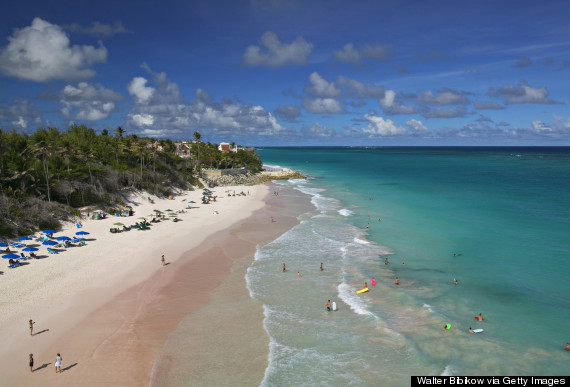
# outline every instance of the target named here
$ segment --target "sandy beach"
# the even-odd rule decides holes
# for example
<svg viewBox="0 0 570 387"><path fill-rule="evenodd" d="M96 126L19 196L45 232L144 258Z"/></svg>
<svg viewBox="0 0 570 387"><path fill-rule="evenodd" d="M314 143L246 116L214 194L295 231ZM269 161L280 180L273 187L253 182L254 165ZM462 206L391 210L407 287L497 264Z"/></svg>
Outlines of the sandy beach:
<svg viewBox="0 0 570 387"><path fill-rule="evenodd" d="M180 193L170 200L142 195L130 197L135 214L131 217L111 216L102 220L84 219L82 230L89 232L85 246L63 249L57 254L48 254L45 246L39 246L41 259L30 260L27 265L13 269L3 268L0 278L0 336L4 345L0 350L1 385L19 386L42 385L148 385L152 377L154 386L169 380L168 385L205 385L212 376L223 377L216 369L239 370L252 385L260 383L267 363L268 339L262 326L263 308L248 296L244 275L258 244L270 241L297 223L295 213L288 213L287 195L274 196L269 185L258 186L216 188L217 202L201 205L201 190ZM187 211L177 214L180 223L168 219L151 225L151 230L109 233L116 222L132 225L143 216L149 219L155 210ZM185 347L184 355L175 349L176 336L184 334L192 326L193 348ZM71 224L53 235L72 235L79 230ZM62 373L56 375L54 365L57 352L62 356ZM34 353L34 372L30 373L27 361L29 353ZM35 321L34 335L30 337L28 319ZM235 191L246 195L228 196ZM167 265L160 264L164 253ZM190 356L193 363L183 363ZM40 245L29 240L27 245ZM243 353L249 354L244 364Z"/></svg>

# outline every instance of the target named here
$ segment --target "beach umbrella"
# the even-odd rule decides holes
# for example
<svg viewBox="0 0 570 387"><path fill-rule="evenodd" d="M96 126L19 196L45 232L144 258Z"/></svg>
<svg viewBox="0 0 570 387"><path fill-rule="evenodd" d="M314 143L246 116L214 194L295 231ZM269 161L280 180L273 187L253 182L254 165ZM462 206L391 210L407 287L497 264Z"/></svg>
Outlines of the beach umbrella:
<svg viewBox="0 0 570 387"><path fill-rule="evenodd" d="M24 247L25 245L21 243L15 242L14 242L10 244L11 247L15 247L17 248Z"/></svg>
<svg viewBox="0 0 570 387"><path fill-rule="evenodd" d="M120 226L124 226L124 224L120 222L116 222L118 223L114 223L114 225Z"/></svg>
<svg viewBox="0 0 570 387"><path fill-rule="evenodd" d="M84 231L80 231L75 233L77 235L89 235L89 232Z"/></svg>
<svg viewBox="0 0 570 387"><path fill-rule="evenodd" d="M47 230L41 231L46 234L52 234L57 232L54 230L49 229Z"/></svg>
<svg viewBox="0 0 570 387"><path fill-rule="evenodd" d="M19 237L18 240L21 241L27 240L31 240L31 238L27 236L21 236L23 237Z"/></svg>
<svg viewBox="0 0 570 387"><path fill-rule="evenodd" d="M1 258L6 259L15 259L22 258L19 255L15 254L6 254L1 256L3 257Z"/></svg>
<svg viewBox="0 0 570 387"><path fill-rule="evenodd" d="M60 236L56 238L58 241L71 240L71 238L66 236Z"/></svg>
<svg viewBox="0 0 570 387"><path fill-rule="evenodd" d="M46 245L55 245L59 244L55 241L51 240L46 240L48 241L45 241L41 244Z"/></svg>
<svg viewBox="0 0 570 387"><path fill-rule="evenodd" d="M8 243L2 242L0 242L0 247L8 247L9 246Z"/></svg>
<svg viewBox="0 0 570 387"><path fill-rule="evenodd" d="M189 203L195 203L195 201L189 201Z"/></svg>
<svg viewBox="0 0 570 387"><path fill-rule="evenodd" d="M39 249L35 247L30 247L32 246L28 247L27 247L21 250L24 251L29 252L38 251Z"/></svg>
<svg viewBox="0 0 570 387"><path fill-rule="evenodd" d="M166 209L165 212L171 212L174 210L170 209Z"/></svg>

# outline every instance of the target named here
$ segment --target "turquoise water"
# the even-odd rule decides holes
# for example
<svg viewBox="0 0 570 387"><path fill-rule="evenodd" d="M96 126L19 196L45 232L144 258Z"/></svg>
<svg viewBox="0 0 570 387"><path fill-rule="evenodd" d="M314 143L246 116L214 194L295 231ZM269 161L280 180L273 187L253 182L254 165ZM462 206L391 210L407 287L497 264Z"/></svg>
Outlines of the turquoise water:
<svg viewBox="0 0 570 387"><path fill-rule="evenodd" d="M411 375L569 375L570 354L562 349L570 337L570 281L570 148L270 148L258 151L264 163L299 170L311 178L279 183L309 194L316 209L300 216L301 223L275 241L259 249L246 277L251 295L264 303L265 327L271 337L269 363L262 386L301 385L372 385L409 386ZM378 282L365 294L354 293L373 277ZM326 300L337 302L337 312L325 312ZM469 327L485 329L481 334L468 334ZM482 323L473 319L480 313L486 318ZM443 328L447 322L453 326L448 333ZM287 273L280 270L283 263L287 264Z"/></svg>

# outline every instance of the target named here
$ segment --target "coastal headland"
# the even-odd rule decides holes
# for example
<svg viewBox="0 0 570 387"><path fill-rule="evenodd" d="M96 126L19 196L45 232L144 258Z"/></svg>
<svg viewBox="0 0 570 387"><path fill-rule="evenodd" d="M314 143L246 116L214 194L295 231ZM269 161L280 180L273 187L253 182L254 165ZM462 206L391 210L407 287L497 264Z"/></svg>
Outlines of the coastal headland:
<svg viewBox="0 0 570 387"><path fill-rule="evenodd" d="M13 269L3 269L0 284L0 336L4 344L0 350L1 385L19 386L82 385L198 385L230 383L234 374L247 385L260 383L267 365L268 337L264 330L262 305L249 297L244 276L258 245L269 242L298 223L296 216L311 204L295 191L282 190L279 195L269 195L276 188L269 185L221 187L214 189L217 200L206 205L189 203L200 203L201 191L182 191L171 200L141 194L129 197L135 214L128 218L111 216L101 220L84 219L81 230L70 224L54 234L71 236L79 230L87 231L85 246L60 249L59 254L49 254L37 242L29 241L28 245L38 244L40 259L29 260L26 265ZM167 217L144 231L134 229L117 233L109 232L119 222L128 226L144 216L148 221L155 210L176 212L179 223ZM53 372L57 352L63 359L60 374ZM27 363L29 353L34 353L34 372L30 373ZM28 322L35 321L33 337L29 333ZM160 261L164 254L166 266Z"/></svg>

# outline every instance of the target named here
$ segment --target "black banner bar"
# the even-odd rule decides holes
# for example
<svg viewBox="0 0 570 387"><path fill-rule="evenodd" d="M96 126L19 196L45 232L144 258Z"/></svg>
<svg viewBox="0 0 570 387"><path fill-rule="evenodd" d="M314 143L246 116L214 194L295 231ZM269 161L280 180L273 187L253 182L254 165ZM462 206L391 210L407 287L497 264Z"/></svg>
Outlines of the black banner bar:
<svg viewBox="0 0 570 387"><path fill-rule="evenodd" d="M411 376L411 386L468 386L522 386L526 387L535 386L546 386L550 387L561 386L570 386L570 376Z"/></svg>

